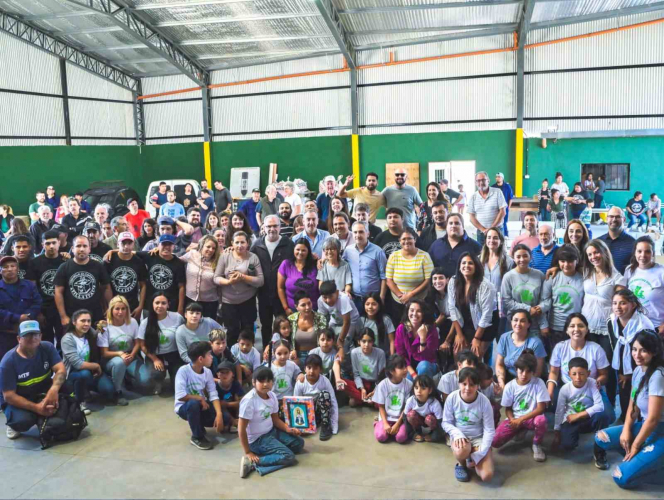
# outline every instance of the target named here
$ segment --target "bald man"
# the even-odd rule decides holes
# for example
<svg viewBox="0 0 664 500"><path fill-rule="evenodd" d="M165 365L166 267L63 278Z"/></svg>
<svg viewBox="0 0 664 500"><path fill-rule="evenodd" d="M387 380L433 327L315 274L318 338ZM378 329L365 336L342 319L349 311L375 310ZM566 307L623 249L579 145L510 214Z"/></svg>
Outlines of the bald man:
<svg viewBox="0 0 664 500"><path fill-rule="evenodd" d="M407 183L408 175L405 169L401 168L395 170L394 175L394 185L385 188L382 192L385 199L386 208L398 208L402 210L404 215L403 221L405 226L415 229L416 225L417 215L419 215L420 207L422 200L417 190L412 186Z"/></svg>

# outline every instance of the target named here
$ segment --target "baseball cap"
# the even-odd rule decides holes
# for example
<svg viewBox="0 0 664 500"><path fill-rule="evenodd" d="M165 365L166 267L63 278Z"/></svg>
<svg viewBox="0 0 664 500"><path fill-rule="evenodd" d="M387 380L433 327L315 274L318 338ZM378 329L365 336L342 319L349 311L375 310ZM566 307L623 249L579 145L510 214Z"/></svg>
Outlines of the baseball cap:
<svg viewBox="0 0 664 500"><path fill-rule="evenodd" d="M129 198L127 201L126 206L129 206L132 202L136 201L138 201L133 198Z"/></svg>
<svg viewBox="0 0 664 500"><path fill-rule="evenodd" d="M11 256L5 256L0 259L0 266L2 266L6 263L9 262L13 262L18 263L18 259L14 256L13 255Z"/></svg>
<svg viewBox="0 0 664 500"><path fill-rule="evenodd" d="M121 233L120 233L117 239L120 242L128 240L135 241L135 239L134 235L130 232L123 232Z"/></svg>
<svg viewBox="0 0 664 500"><path fill-rule="evenodd" d="M336 180L334 176L329 175L324 178L324 182L326 183L331 181L332 182L336 182Z"/></svg>
<svg viewBox="0 0 664 500"><path fill-rule="evenodd" d="M223 360L217 367L217 372L223 370L235 371L235 367L233 363L227 360Z"/></svg>
<svg viewBox="0 0 664 500"><path fill-rule="evenodd" d="M19 337L24 337L29 334L34 333L41 333L38 321L33 320L24 321L20 323L19 332Z"/></svg>
<svg viewBox="0 0 664 500"><path fill-rule="evenodd" d="M54 230L59 232L60 233L68 233L68 230L64 225L56 223L51 228L51 230Z"/></svg>
<svg viewBox="0 0 664 500"><path fill-rule="evenodd" d="M252 193L260 193L260 189L258 188L253 188L252 191Z"/></svg>
<svg viewBox="0 0 664 500"><path fill-rule="evenodd" d="M83 232L84 234L91 230L94 231L101 232L101 229L98 223L94 222L87 222L84 227Z"/></svg>
<svg viewBox="0 0 664 500"><path fill-rule="evenodd" d="M166 216L160 216L157 221L159 225L171 225L175 224L175 222L173 218Z"/></svg>
<svg viewBox="0 0 664 500"><path fill-rule="evenodd" d="M498 172L497 174L496 172L496 176L499 176L504 178L504 174L502 172Z"/></svg>
<svg viewBox="0 0 664 500"><path fill-rule="evenodd" d="M176 238L174 235L168 234L164 234L159 237L159 242L160 244L164 243L168 243L175 244L176 242Z"/></svg>

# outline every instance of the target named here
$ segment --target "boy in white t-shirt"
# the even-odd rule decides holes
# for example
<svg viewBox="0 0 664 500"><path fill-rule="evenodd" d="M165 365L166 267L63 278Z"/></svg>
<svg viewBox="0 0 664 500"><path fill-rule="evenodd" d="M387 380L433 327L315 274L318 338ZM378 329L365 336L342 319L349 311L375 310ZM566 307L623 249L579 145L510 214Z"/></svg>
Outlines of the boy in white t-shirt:
<svg viewBox="0 0 664 500"><path fill-rule="evenodd" d="M353 347L354 327L360 324L360 316L352 300L345 294L340 294L334 281L325 281L319 286L320 296L318 300L318 312L324 314L328 319L328 326L334 330L337 335L337 346L339 350L344 349L346 357L350 360L350 352ZM350 369L350 366L345 366L344 369Z"/></svg>
<svg viewBox="0 0 664 500"><path fill-rule="evenodd" d="M221 407L216 387L211 370L209 368L212 364L212 349L210 343L205 341L191 344L188 349L187 354L192 362L179 368L175 378L175 412L181 418L188 421L192 432L190 443L202 450L211 450L213 446L206 436L205 427L214 427L220 434L223 430L224 425Z"/></svg>
<svg viewBox="0 0 664 500"><path fill-rule="evenodd" d="M238 430L241 444L245 454L241 458L240 477L245 478L251 471L256 470L262 476L297 463L295 455L304 448L304 440L300 437L300 431L289 427L279 419L278 414L279 404L276 395L271 391L274 383L274 375L268 367L261 367L253 372L252 379L253 388L242 400L240 404Z"/></svg>

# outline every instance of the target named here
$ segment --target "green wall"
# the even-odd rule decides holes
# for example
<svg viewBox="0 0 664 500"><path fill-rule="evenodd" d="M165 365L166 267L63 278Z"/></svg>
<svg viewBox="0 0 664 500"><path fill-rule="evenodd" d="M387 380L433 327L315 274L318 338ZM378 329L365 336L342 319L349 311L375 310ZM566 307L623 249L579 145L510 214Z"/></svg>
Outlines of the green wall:
<svg viewBox="0 0 664 500"><path fill-rule="evenodd" d="M541 139L530 139L526 141L528 171L530 179L524 179L524 194L529 196L535 193L545 177L549 179L550 184L554 182L555 172L560 171L563 175L565 181L572 189L574 182L580 181L581 163L630 163L630 191L606 191L605 202L624 206L635 190L641 190L647 200L651 192L658 192L660 196L664 195L664 184L662 173L664 169L664 137L640 137L634 138L569 139L560 139L555 143L548 139L546 149L541 147Z"/></svg>
<svg viewBox="0 0 664 500"><path fill-rule="evenodd" d="M172 144L148 146L142 148L141 178L142 186L139 192L144 196L150 183L156 180L165 179L193 179L200 181L204 176L204 167L203 146L201 142L195 143Z"/></svg>

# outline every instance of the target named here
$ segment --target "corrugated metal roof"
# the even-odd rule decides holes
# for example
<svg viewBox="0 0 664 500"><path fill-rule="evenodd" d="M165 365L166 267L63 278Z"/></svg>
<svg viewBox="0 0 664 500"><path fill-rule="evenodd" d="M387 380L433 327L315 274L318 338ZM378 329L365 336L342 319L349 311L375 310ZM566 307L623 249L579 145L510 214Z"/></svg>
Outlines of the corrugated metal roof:
<svg viewBox="0 0 664 500"><path fill-rule="evenodd" d="M661 0L562 0L557 2L544 2L536 3L533 12L532 22L540 22L591 14L626 8L647 5Z"/></svg>

